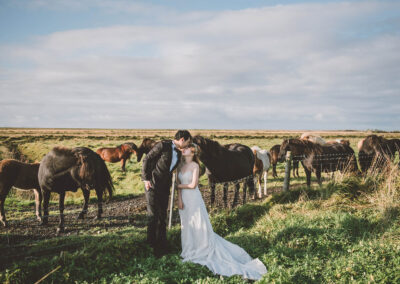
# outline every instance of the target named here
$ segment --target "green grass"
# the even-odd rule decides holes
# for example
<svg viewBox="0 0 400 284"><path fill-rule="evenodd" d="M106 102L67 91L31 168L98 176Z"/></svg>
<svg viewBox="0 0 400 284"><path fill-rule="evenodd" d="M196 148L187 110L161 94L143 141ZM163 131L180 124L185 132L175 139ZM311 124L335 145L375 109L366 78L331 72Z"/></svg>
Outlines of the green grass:
<svg viewBox="0 0 400 284"><path fill-rule="evenodd" d="M301 178L292 178L290 191L271 196L264 201L244 205L232 210L213 210L210 214L214 230L220 235L244 248L253 257L258 257L266 265L268 272L260 282L268 283L400 283L400 184L399 171L395 168L388 176L374 175L367 177L351 177L337 174L334 180L326 180L321 188L316 184L314 175L312 189L304 188L305 181L304 172L300 167ZM0 233L0 261L5 269L0 272L0 282L11 283L33 283L58 266L62 266L42 283L240 283L247 282L238 276L227 278L213 275L207 268L194 264L180 262L180 225L174 226L167 234L173 249L172 253L159 259L155 258L151 250L145 242L146 228L142 226L118 227L106 226L103 220L98 225L82 231L79 235L32 241L27 238L15 248L7 246L7 233ZM18 144L18 149L31 161L39 160L56 144L70 147L87 146L94 150L104 146L116 146L127 140L139 144L141 137L100 136L79 136L74 132L67 137L61 133L50 135L13 137L12 142ZM140 176L141 165L134 157L127 164L127 173L121 172L119 164L107 164L114 181L117 198L127 198L144 192ZM33 216L34 201L28 196L17 191L6 199L7 217L12 220ZM267 137L244 137L224 135L215 138L223 144L235 141L250 146L256 145L267 149L282 141L283 135ZM281 187L283 180L283 164L278 164L279 179L268 178L268 187ZM82 204L82 196L79 192L67 194L67 204ZM349 137L354 150L360 137ZM200 180L203 185L208 184L204 175ZM54 193L52 201L55 205L58 196ZM11 208L23 213L13 214ZM7 154L3 147L0 154Z"/></svg>
<svg viewBox="0 0 400 284"><path fill-rule="evenodd" d="M301 188L272 196L263 202L244 205L234 210L223 210L210 217L215 231L227 239L241 246L253 257L258 257L266 265L268 272L260 282L271 283L395 283L400 281L400 237L399 214L386 215L373 203L360 193L354 200L343 194L343 187L354 187L355 182L359 189L367 192L371 189L364 185L364 179L349 177L339 184L332 182L318 189ZM32 257L30 261L22 260L16 261L0 274L0 280L11 283L23 283L38 279L59 265L62 268L50 276L45 282L88 283L205 283L241 283L246 282L238 276L227 278L216 277L204 267L194 264L182 263L179 256L180 250L180 227L175 225L167 234L173 249L172 253L159 259L154 258L151 249L145 244L145 228L134 227L126 229L101 229L79 236L58 238L34 243L26 242L29 249L25 249L24 254ZM38 254L42 254L44 249L46 254L39 258L34 257Z"/></svg>

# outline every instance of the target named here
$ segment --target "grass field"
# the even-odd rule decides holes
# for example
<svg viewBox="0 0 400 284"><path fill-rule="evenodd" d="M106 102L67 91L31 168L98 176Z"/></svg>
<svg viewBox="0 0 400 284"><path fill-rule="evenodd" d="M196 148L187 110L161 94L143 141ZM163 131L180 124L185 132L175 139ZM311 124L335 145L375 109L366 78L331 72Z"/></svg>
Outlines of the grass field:
<svg viewBox="0 0 400 284"><path fill-rule="evenodd" d="M210 213L215 231L229 240L241 246L253 257L258 257L267 266L268 272L260 282L277 283L400 283L400 172L394 166L388 174L375 173L361 178L337 174L333 180L326 176L322 187L317 186L313 175L313 185L311 189L306 189L304 171L300 169L300 178L290 180L292 188L288 193L278 192L263 200L247 204L234 209L217 209ZM173 253L158 259L154 258L150 249L145 243L145 228L143 224L128 226L112 226L112 221L101 221L86 229L67 236L39 238L27 231L25 235L16 235L8 229L0 228L0 281L8 283L33 283L57 267L58 269L43 282L50 283L70 282L74 283L241 283L246 281L237 276L229 278L216 276L200 265L180 262L180 228L177 224L167 234L173 249ZM39 161L55 145L71 147L84 146L94 149L105 146L115 146L125 142L133 142L138 145L144 137L151 137L156 140L172 137L176 130L29 129L12 129L2 128L0 132L0 159L16 157L32 162ZM236 142L268 149L286 138L297 137L303 132L297 131L269 131L191 130L191 134L200 134L214 139L223 144ZM143 187L140 177L141 163L136 163L136 156L127 163L127 173L121 172L119 164L107 164L114 181L117 199L126 200L143 195ZM6 214L11 223L33 215L33 195L14 189L6 201ZM328 140L339 138L349 139L355 151L358 140L373 132L349 131L319 131L320 135ZM269 177L268 187L280 189L283 181L283 164L278 164L278 178ZM81 192L67 194L67 203L70 207L82 204ZM388 138L400 137L400 133L385 133L379 133ZM204 175L200 181L205 188L207 183ZM52 195L54 205L58 196ZM7 262L7 255L15 256Z"/></svg>

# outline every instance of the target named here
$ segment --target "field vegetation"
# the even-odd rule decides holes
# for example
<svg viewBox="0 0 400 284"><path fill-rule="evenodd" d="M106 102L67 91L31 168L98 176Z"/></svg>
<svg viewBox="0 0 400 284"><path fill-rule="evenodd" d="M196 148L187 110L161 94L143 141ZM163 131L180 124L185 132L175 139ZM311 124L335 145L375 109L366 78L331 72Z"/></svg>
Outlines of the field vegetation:
<svg viewBox="0 0 400 284"><path fill-rule="evenodd" d="M400 283L400 172L398 166L393 164L383 171L372 171L363 176L351 176L346 174L324 175L323 186L318 186L313 174L312 188L307 188L304 173L300 165L300 178L292 178L290 192L282 192L284 164L278 164L278 179L269 175L268 188L271 193L267 198L250 202L234 209L217 207L210 209L210 215L214 230L222 236L244 248L253 257L258 257L266 265L268 272L260 282L269 283ZM54 216L47 231L37 229L38 223L24 221L34 216L33 194L13 189L6 201L6 212L11 228L0 228L0 281L7 283L32 283L52 272L42 283L242 283L247 281L238 276L228 278L214 275L201 265L180 262L180 225L175 211L174 226L168 232L168 238L173 249L172 253L158 259L154 257L150 248L145 242L145 209L124 213L126 220L122 225L115 218L93 221L91 215L84 221L67 220L71 229L63 236L55 237L57 218L57 195L53 194L51 212ZM124 142L132 142L138 145L145 136L158 140L173 137L175 130L31 129L0 129L0 159L15 158L31 162L38 161L54 146L76 147L85 146L95 150L100 147L118 145ZM223 144L237 142L250 146L255 145L267 149L287 138L299 137L301 131L285 131L191 130L192 134L200 134L216 140ZM120 164L107 164L113 179L116 191L113 207L143 198L143 187L140 177L141 165L133 155L124 172L120 171ZM346 131L319 131L320 135L327 140L342 138L349 139L353 149L357 152L357 142L367 135L376 132ZM67 194L67 214L77 214L82 203L82 193L78 192ZM205 200L208 196L207 181L204 175L200 181ZM400 133L386 133L377 133L391 139L400 137ZM93 191L90 208L95 209L95 195Z"/></svg>

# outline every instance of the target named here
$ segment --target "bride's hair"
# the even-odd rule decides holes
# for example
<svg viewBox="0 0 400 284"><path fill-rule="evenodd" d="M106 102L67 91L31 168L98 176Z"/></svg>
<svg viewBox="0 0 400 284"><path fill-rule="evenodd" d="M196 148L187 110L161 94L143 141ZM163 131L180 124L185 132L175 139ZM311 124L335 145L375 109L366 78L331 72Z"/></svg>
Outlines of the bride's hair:
<svg viewBox="0 0 400 284"><path fill-rule="evenodd" d="M199 150L197 145L193 143L190 143L188 147L194 155L192 160L200 166L200 161L198 155ZM181 160L179 166L179 168L183 166L185 162L185 159L183 155L182 154Z"/></svg>

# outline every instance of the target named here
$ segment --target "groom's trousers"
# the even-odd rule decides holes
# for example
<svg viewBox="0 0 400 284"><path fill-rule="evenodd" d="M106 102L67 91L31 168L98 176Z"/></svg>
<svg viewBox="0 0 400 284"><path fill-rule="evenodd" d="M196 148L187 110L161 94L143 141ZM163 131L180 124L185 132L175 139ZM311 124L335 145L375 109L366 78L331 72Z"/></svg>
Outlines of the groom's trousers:
<svg viewBox="0 0 400 284"><path fill-rule="evenodd" d="M147 209L148 222L147 233L147 240L154 249L155 253L163 253L167 249L166 226L168 203L170 192L170 184L154 184L153 187L146 191Z"/></svg>

